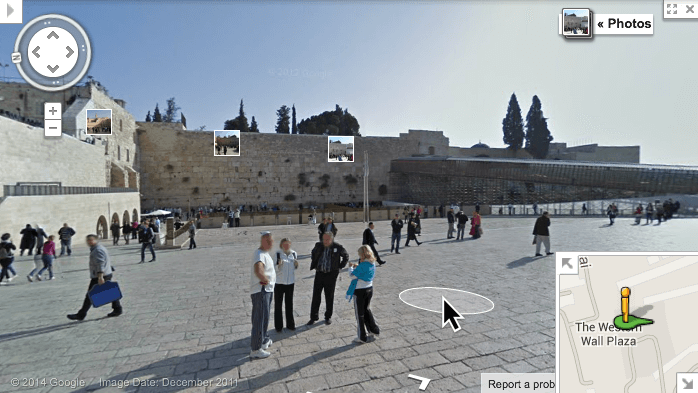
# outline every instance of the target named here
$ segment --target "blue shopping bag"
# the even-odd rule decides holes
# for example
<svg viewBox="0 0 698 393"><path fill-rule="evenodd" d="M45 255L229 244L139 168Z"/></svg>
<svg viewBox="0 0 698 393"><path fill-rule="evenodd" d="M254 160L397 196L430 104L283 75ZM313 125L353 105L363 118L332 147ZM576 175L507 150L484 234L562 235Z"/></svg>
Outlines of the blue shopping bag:
<svg viewBox="0 0 698 393"><path fill-rule="evenodd" d="M93 307L96 308L120 299L122 298L122 294L119 287L118 282L107 281L102 285L96 285L87 293L92 303Z"/></svg>

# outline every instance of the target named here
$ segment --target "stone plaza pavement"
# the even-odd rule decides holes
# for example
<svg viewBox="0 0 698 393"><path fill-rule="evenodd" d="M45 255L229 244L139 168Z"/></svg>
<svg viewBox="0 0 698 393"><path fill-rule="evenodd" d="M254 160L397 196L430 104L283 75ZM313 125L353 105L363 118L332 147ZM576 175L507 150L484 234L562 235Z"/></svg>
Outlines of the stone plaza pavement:
<svg viewBox="0 0 698 393"><path fill-rule="evenodd" d="M418 392L419 381L407 378L409 373L433 379L425 392L480 392L480 373L529 372L554 372L554 257L534 258L531 232L535 218L483 217L484 236L478 240L445 240L446 219L423 219L422 245L401 249L401 255L389 255L389 221L376 222L377 248L388 263L377 270L372 308L382 333L375 342L360 345L352 344L356 328L353 310L343 297L350 280L343 272L336 288L334 324L307 327L313 272L309 272L309 252L317 238L316 228L305 225L201 230L198 234L198 250L159 250L157 262L139 265L138 244L115 246L105 240L116 268L115 277L123 289L123 316L105 319L110 307L91 310L85 322L71 322L64 317L80 308L89 279L85 246L77 246L73 257L58 259L57 280L31 283L24 278L33 265L31 257L19 257L15 265L20 275L9 285L0 288L0 391L61 392L65 391L144 392L382 392ZM259 241L259 230L272 229L276 243L284 237L291 237L302 261L296 274L295 305L297 331L277 333L270 322L271 358L249 361L250 317L251 309L249 291L251 255ZM676 219L658 226L632 226L632 219L620 219L610 228L604 218L552 218L551 237L553 251L698 251L694 237L698 220ZM406 289L425 286L455 288L483 295L495 302L492 312L464 317L461 331L454 333L450 327L441 328L440 314L417 309L400 301L397 294ZM338 224L337 241L346 247L354 261L364 225L360 223ZM156 386L99 387L99 380L152 382ZM162 386L186 381L212 381L213 386ZM51 387L60 381L71 381L84 387ZM34 388L11 386L15 377L23 384L34 384Z"/></svg>

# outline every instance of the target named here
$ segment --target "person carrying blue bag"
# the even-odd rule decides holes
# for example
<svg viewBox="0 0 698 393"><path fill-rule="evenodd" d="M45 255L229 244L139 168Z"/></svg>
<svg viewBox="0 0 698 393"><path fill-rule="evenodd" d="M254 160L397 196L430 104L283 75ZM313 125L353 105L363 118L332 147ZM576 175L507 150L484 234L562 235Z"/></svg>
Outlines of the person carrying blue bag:
<svg viewBox="0 0 698 393"><path fill-rule="evenodd" d="M363 245L358 250L359 257L360 261L358 265L351 264L349 270L350 276L355 278L351 282L346 294L347 299L354 302L355 314L357 322L357 337L352 341L355 343L364 343L368 342L367 331L373 334L373 340L380 334L380 329L376 323L370 307L370 303L373 295L373 281L375 274L375 265L376 259L368 245Z"/></svg>
<svg viewBox="0 0 698 393"><path fill-rule="evenodd" d="M96 285L103 285L108 281L112 281L114 269L112 267L109 255L105 247L98 242L98 235L91 234L86 237L86 244L90 247L89 264L89 269L91 278L88 289L88 293L85 297L82 307L76 314L71 314L67 315L68 319L82 321L86 316L88 311L92 306L92 301L89 293ZM111 303L112 307L112 312L107 315L107 317L118 317L124 312L119 300L115 300Z"/></svg>

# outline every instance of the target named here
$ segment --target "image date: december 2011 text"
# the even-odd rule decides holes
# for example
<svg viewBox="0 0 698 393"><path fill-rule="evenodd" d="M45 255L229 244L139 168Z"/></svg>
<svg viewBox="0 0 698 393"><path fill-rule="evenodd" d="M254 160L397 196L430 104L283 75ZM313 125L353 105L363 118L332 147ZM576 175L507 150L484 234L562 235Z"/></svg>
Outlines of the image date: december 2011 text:
<svg viewBox="0 0 698 393"><path fill-rule="evenodd" d="M97 382L100 387L112 387L116 388L135 387L237 387L237 379L229 378L216 378L208 380L192 379L173 379L169 378L155 379L144 379L134 378L129 380L125 379L124 380L108 379L105 380L101 379Z"/></svg>

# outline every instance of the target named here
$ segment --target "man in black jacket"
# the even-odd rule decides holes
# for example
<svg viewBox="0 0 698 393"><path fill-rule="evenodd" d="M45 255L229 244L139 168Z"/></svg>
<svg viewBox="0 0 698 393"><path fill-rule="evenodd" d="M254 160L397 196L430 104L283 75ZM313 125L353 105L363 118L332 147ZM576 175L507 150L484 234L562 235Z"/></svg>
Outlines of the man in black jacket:
<svg viewBox="0 0 698 393"><path fill-rule="evenodd" d="M401 231L403 227L403 221L399 218L399 214L395 214L395 218L391 222L392 231L391 244L391 253L394 249L396 254L400 254L399 251L399 245L401 238Z"/></svg>
<svg viewBox="0 0 698 393"><path fill-rule="evenodd" d="M449 212L447 213L448 229L447 235L447 239L452 239L453 237L455 218L455 214L454 216L453 208L450 208Z"/></svg>
<svg viewBox="0 0 698 393"><path fill-rule="evenodd" d="M375 257L377 262L380 265L384 264L385 262L381 260L376 249L374 245L378 243L375 237L373 232L374 226L373 222L369 222L368 228L364 230L363 236L363 240L362 245L368 245L373 253Z"/></svg>
<svg viewBox="0 0 698 393"><path fill-rule="evenodd" d="M543 256L540 254L541 244L545 244L546 255L551 255L553 254L550 250L549 228L550 224L549 214L546 210L536 221L533 231L533 235L535 236L536 252L535 256Z"/></svg>
<svg viewBox="0 0 698 393"><path fill-rule="evenodd" d="M323 218L322 222L319 224L318 229L319 241L322 242L322 238L323 234L325 231L325 227L327 220L327 218Z"/></svg>
<svg viewBox="0 0 698 393"><path fill-rule="evenodd" d="M468 220L468 218L466 214L461 210L454 216L457 220L457 233L456 240L460 239L464 239L464 232L466 224Z"/></svg>
<svg viewBox="0 0 698 393"><path fill-rule="evenodd" d="M340 269L344 268L347 264L349 260L349 255L342 245L335 243L332 233L327 232L322 235L322 242L317 242L311 254L311 263L310 270L316 270L313 288L313 292L311 304L310 320L306 325L311 325L319 320L319 310L321 301L320 294L324 291L326 307L325 316L325 324L330 325L333 311L333 304L335 288Z"/></svg>

